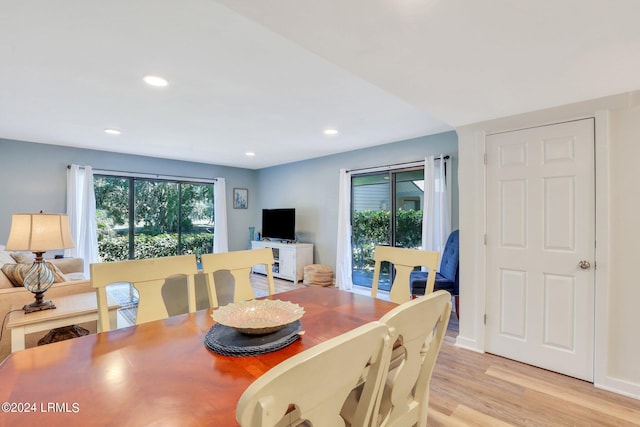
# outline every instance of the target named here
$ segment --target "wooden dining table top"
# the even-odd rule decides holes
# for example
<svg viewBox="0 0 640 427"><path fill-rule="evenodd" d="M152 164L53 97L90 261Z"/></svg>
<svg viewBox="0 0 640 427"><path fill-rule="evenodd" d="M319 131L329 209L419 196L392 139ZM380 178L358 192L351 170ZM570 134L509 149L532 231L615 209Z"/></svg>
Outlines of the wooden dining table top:
<svg viewBox="0 0 640 427"><path fill-rule="evenodd" d="M0 365L0 425L32 426L41 421L43 425L122 426L231 426L235 425L235 407L241 395L251 382L282 361L313 346L368 322L376 320L396 306L390 302L331 288L312 286L273 295L267 298L293 302L306 309L301 321L303 333L297 341L281 350L257 356L243 357L222 356L207 349L204 343L205 335L214 324L210 309L134 326L28 349L14 353Z"/></svg>

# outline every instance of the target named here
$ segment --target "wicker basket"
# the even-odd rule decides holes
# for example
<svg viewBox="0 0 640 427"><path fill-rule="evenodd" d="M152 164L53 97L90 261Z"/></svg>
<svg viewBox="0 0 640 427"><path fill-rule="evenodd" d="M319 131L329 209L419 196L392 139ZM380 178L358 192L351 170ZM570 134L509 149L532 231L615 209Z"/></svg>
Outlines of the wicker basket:
<svg viewBox="0 0 640 427"><path fill-rule="evenodd" d="M329 286L333 286L333 271L328 266L319 264L313 264L304 267L304 275L303 284L306 285Z"/></svg>

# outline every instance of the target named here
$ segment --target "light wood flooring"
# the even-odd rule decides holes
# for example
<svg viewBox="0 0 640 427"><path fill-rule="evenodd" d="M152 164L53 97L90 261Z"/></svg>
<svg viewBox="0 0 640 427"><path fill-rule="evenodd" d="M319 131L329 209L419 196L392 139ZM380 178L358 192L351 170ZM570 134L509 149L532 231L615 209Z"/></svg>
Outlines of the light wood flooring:
<svg viewBox="0 0 640 427"><path fill-rule="evenodd" d="M640 401L596 388L590 383L493 355L478 353L455 346L458 323L457 315L452 312L450 326L438 359L431 383L428 425L436 427L441 426L640 426ZM302 286L286 281L275 279L276 293ZM266 279L256 274L251 283L266 293ZM361 288L356 291L368 295L369 289Z"/></svg>
<svg viewBox="0 0 640 427"><path fill-rule="evenodd" d="M493 355L477 353L454 346L456 333L449 331L436 364L430 390L429 426L629 426L640 425L640 401L595 388L593 384Z"/></svg>
<svg viewBox="0 0 640 427"><path fill-rule="evenodd" d="M257 297L264 296L268 295L268 290L267 279L265 275L251 273L250 279L252 287L256 296ZM295 283L290 281L283 280L276 278L274 278L275 293L278 293L296 289L302 287L302 282Z"/></svg>

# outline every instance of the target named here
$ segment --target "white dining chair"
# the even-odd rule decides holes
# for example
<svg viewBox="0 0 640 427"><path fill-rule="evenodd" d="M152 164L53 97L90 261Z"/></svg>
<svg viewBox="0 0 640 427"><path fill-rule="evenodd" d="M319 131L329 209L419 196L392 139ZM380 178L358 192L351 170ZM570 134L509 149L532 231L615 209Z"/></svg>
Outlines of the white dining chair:
<svg viewBox="0 0 640 427"><path fill-rule="evenodd" d="M390 262L395 270L394 279L389 294L389 299L393 302L400 304L409 301L412 297L411 293L410 276L415 267L426 267L431 271L436 271L438 267L440 258L440 253L435 251L427 251L415 249L400 248L387 246L376 246L374 253L374 275L371 290L371 296L376 298L378 290L380 273L383 261ZM435 280L435 273L427 277L426 289L425 294L432 292Z"/></svg>
<svg viewBox="0 0 640 427"><path fill-rule="evenodd" d="M255 295L250 280L250 275L252 267L259 264L265 265L269 295L275 294L275 288L272 267L274 263L274 258L272 248L257 249L208 254L203 254L201 258L202 272L207 276L207 286L211 306L216 307L219 305L215 281L215 273L222 271L229 271L233 279L234 285L233 302L254 299Z"/></svg>
<svg viewBox="0 0 640 427"><path fill-rule="evenodd" d="M316 427L329 427L344 426L345 422L339 413L349 393L362 381L362 398L353 413L353 426L368 426L380 395L379 390L388 368L390 351L388 327L380 322L371 322L336 337L323 342L278 364L254 381L243 393L236 407L236 418L242 427L292 426L307 423Z"/></svg>
<svg viewBox="0 0 640 427"><path fill-rule="evenodd" d="M102 332L110 330L108 310L106 287L111 284L124 282L129 283L138 290L139 298L136 319L136 324L167 318L169 316L162 295L162 288L168 278L173 276L180 275L186 276L186 283L185 292L187 296L189 312L196 312L195 283L195 275L199 271L195 255L182 255L156 258L97 263L90 264L90 282L92 287L96 289L100 327Z"/></svg>
<svg viewBox="0 0 640 427"><path fill-rule="evenodd" d="M381 391L380 407L374 425L388 427L427 426L430 380L447 328L452 309L451 296L449 292L442 290L412 300L397 307L382 317L380 321L389 327L393 350L388 377Z"/></svg>

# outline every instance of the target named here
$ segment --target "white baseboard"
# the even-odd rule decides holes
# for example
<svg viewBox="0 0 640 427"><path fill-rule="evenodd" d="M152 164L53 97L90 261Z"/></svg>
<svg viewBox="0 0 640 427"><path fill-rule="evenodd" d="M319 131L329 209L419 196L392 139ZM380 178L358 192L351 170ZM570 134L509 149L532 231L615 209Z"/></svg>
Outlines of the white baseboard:
<svg viewBox="0 0 640 427"><path fill-rule="evenodd" d="M594 383L595 387L615 393L640 400L640 384L637 384L622 380L610 377L606 377L603 381L599 381Z"/></svg>
<svg viewBox="0 0 640 427"><path fill-rule="evenodd" d="M480 349L476 340L474 340L468 339L460 335L458 335L458 336L455 343L456 347L464 348L465 349L480 353L484 353L484 351Z"/></svg>

